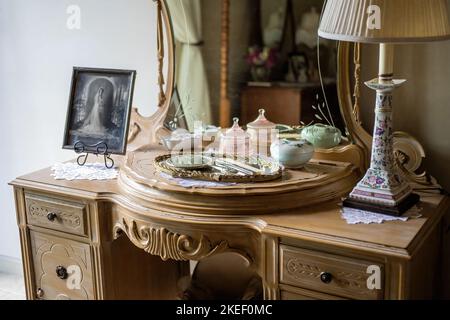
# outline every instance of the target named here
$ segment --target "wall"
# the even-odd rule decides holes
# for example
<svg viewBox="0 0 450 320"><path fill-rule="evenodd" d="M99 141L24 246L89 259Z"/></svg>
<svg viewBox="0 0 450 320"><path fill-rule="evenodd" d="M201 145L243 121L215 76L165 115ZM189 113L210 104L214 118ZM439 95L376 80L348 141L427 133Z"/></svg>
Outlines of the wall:
<svg viewBox="0 0 450 320"><path fill-rule="evenodd" d="M1 149L0 166L0 199L1 207L0 218L0 256L20 257L19 237L16 224L12 188L6 184L17 176L51 165L56 162L73 158L75 153L61 150L65 117L69 93L70 81L73 66L128 69L137 70L137 76L134 100L134 106L142 106L142 113L149 115L156 109L157 99L156 20L156 11L154 2L150 0L0 0L0 145ZM68 15L65 11L69 5L78 5L81 10L81 30L69 30L66 26Z"/></svg>
<svg viewBox="0 0 450 320"><path fill-rule="evenodd" d="M450 160L450 64L448 60L450 53L450 41L432 43L408 45L398 45L395 52L396 56L394 65L396 77L409 80L394 93L394 129L408 132L417 138L424 147L427 155L425 167L446 189L450 191L450 171L447 166ZM376 77L378 62L378 47L374 45L364 45L362 56L362 80L366 81ZM375 94L369 89L365 87L362 91L362 106L361 110L364 126L372 132L374 114Z"/></svg>

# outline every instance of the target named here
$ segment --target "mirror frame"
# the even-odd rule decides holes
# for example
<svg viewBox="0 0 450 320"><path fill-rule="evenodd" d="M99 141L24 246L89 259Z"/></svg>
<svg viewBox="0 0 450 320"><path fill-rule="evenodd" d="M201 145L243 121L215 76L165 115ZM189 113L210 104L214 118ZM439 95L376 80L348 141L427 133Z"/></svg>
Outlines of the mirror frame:
<svg viewBox="0 0 450 320"><path fill-rule="evenodd" d="M175 65L175 42L173 29L167 5L165 0L153 0L157 8L157 47L158 69L158 85L159 89L157 110L150 117L145 117L140 114L138 108L133 108L131 113L129 137L128 140L128 150L131 151L146 145L153 144L158 144L161 137L168 134L168 130L163 126L170 106L172 96L174 91ZM167 60L167 74L164 76L164 64ZM164 48L167 43L167 50Z"/></svg>

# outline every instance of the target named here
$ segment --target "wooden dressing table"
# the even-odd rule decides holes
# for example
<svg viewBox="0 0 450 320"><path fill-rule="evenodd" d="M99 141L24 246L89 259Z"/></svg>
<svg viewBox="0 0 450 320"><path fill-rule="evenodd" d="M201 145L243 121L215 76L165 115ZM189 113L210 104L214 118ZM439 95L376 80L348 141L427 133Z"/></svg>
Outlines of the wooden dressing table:
<svg viewBox="0 0 450 320"><path fill-rule="evenodd" d="M377 225L349 225L341 218L337 200L276 214L230 215L204 215L170 212L166 209L157 210L157 205L151 205L124 191L116 181L71 181L53 180L48 168L19 178L12 182L14 186L28 299L172 299L176 297L177 280L188 272L187 259L198 260L214 254L233 252L247 258L251 268L262 278L265 299L402 299L439 297L448 286L448 276L444 271L450 267L449 255L450 201L446 195L423 195L423 217L405 222L394 222ZM67 269L71 265L78 265L83 275L80 290L71 290L57 272L59 266ZM369 290L366 285L368 265L379 265L382 275L382 290ZM332 279L328 283L319 277L326 272Z"/></svg>
<svg viewBox="0 0 450 320"><path fill-rule="evenodd" d="M407 180L424 192L422 198L423 216L406 222L393 222L377 225L349 225L341 218L339 202L354 186L368 165L372 139L359 122L358 89L353 100L351 87L358 88L360 64L348 43L340 43L338 51L338 88L340 107L348 132L349 142L330 150L317 150L314 161L302 172L287 171L281 180L250 185L238 185L216 189L182 188L165 181L153 171L152 159L162 151L158 145L160 136L165 134L164 123L174 89L174 39L166 2L157 0L158 18L158 46L160 91L158 112L146 119L133 110L130 127L128 156L114 159L121 166L118 180L102 181L67 181L54 179L49 168L20 177L13 181L22 252L27 299L173 299L177 297L179 279L189 274L189 260L201 260L224 254L239 255L261 280L265 299L400 299L449 297L450 277L447 271L450 267L450 197L436 193L437 183L425 174L416 174L424 156L423 148L411 137L404 133L394 134L398 168ZM380 269L381 289L371 291L367 285L369 265ZM224 18L223 39L228 39L228 20ZM223 13L228 14L229 1L224 1ZM222 70L227 70L227 60L222 58ZM167 63L168 74L164 78L163 63ZM168 52L165 56L164 43L168 43ZM226 57L226 45L222 51ZM354 69L355 79L350 77Z"/></svg>

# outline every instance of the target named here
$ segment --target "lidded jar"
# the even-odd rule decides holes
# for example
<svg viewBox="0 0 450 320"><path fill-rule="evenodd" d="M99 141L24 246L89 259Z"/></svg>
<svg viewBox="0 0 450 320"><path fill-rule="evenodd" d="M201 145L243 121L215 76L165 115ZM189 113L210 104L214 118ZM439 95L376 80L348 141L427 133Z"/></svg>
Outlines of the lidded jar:
<svg viewBox="0 0 450 320"><path fill-rule="evenodd" d="M260 108L259 114L256 120L252 122L247 125L247 131L250 137L250 152L253 154L258 154L266 156L270 156L270 147L272 142L277 138L276 125L268 120L265 116L265 110Z"/></svg>
<svg viewBox="0 0 450 320"><path fill-rule="evenodd" d="M239 125L239 118L233 118L233 123L232 127L225 132L221 137L220 142L219 153L223 154L227 156L237 157L244 158L249 156L249 136Z"/></svg>

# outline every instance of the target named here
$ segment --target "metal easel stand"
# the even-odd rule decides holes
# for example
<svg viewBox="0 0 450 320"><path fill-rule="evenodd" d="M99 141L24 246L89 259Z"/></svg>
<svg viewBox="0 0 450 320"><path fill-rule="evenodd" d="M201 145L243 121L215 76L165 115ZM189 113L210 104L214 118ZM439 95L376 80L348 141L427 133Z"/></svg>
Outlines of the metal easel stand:
<svg viewBox="0 0 450 320"><path fill-rule="evenodd" d="M114 160L110 156L108 152L108 145L104 142L100 142L96 144L92 145L87 145L80 141L76 141L74 145L74 150L77 154L81 154L77 159L78 165L82 166L86 163L89 153L91 153L97 156L102 154L104 158L104 163L106 168L110 169L114 167ZM85 151L88 147L90 150L95 149L95 152Z"/></svg>

